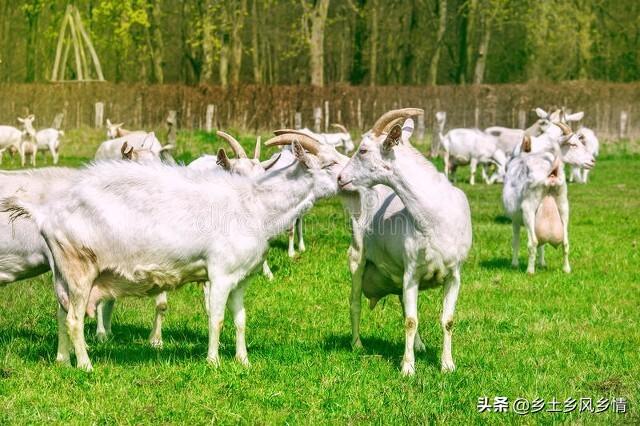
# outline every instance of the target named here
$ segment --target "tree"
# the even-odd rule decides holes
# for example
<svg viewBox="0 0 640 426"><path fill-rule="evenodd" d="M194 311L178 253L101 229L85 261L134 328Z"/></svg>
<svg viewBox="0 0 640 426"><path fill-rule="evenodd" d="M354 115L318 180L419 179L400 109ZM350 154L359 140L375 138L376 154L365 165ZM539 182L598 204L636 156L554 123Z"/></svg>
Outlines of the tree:
<svg viewBox="0 0 640 426"><path fill-rule="evenodd" d="M435 85L437 82L438 69L440 58L440 54L446 29L447 15L447 0L438 0L436 4L437 6L438 26L436 44L430 63L427 84L431 85Z"/></svg>
<svg viewBox="0 0 640 426"><path fill-rule="evenodd" d="M324 44L325 28L330 0L313 0L311 5L307 0L301 0L304 9L303 24L309 45L310 59L310 68L311 84L315 86L324 86Z"/></svg>

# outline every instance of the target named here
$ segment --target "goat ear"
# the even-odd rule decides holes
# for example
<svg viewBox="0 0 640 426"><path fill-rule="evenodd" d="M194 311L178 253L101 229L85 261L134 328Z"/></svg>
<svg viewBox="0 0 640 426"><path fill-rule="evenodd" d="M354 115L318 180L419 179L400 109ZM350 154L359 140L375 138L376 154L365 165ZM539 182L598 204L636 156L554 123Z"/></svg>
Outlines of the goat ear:
<svg viewBox="0 0 640 426"><path fill-rule="evenodd" d="M529 153L531 152L531 138L529 135L525 135L523 138L522 145L522 152Z"/></svg>
<svg viewBox="0 0 640 426"><path fill-rule="evenodd" d="M127 152L128 147L128 143L125 141L122 146L121 149L122 158L128 160L132 160L133 154L133 145Z"/></svg>
<svg viewBox="0 0 640 426"><path fill-rule="evenodd" d="M310 169L311 165L310 158L306 151L304 149L302 145L296 140L294 140L292 144L293 152L296 159Z"/></svg>
<svg viewBox="0 0 640 426"><path fill-rule="evenodd" d="M401 138L403 143L409 143L409 140L413 133L414 129L414 123L413 119L409 118L403 123L402 128L402 134Z"/></svg>
<svg viewBox="0 0 640 426"><path fill-rule="evenodd" d="M571 122L580 121L584 116L584 112L582 111L580 112L579 112L571 114L565 116L566 121Z"/></svg>
<svg viewBox="0 0 640 426"><path fill-rule="evenodd" d="M539 118L547 118L549 114L544 110L541 108L536 108L535 111Z"/></svg>
<svg viewBox="0 0 640 426"><path fill-rule="evenodd" d="M27 118L29 121L33 121L35 118L34 114L30 114Z"/></svg>
<svg viewBox="0 0 640 426"><path fill-rule="evenodd" d="M112 126L112 124L110 120L110 119L107 118L106 121L107 126L110 127Z"/></svg>
<svg viewBox="0 0 640 426"><path fill-rule="evenodd" d="M387 135L387 136L383 143L383 149L386 151L390 151L397 145L398 145L402 136L402 128L399 124L395 124L392 128Z"/></svg>
<svg viewBox="0 0 640 426"><path fill-rule="evenodd" d="M17 119L18 122L22 123L26 122L25 121L23 118L19 117Z"/></svg>
<svg viewBox="0 0 640 426"><path fill-rule="evenodd" d="M216 164L220 166L225 170L229 171L231 168L231 163L228 157L227 156L226 151L222 148L221 147L218 151L217 156L217 160Z"/></svg>

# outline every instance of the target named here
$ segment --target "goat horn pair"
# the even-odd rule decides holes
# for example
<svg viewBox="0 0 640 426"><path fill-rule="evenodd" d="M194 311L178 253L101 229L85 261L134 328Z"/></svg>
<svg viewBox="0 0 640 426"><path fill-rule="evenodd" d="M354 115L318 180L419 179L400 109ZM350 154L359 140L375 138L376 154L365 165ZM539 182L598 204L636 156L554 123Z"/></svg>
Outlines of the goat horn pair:
<svg viewBox="0 0 640 426"><path fill-rule="evenodd" d="M295 130L286 129L283 129L273 132L277 135L265 142L265 146L285 145L289 145L296 141L297 141L301 144L303 148L312 154L317 155L320 149L320 143L315 139L306 134Z"/></svg>
<svg viewBox="0 0 640 426"><path fill-rule="evenodd" d="M378 136L386 132L389 128L391 124L395 124L396 121L403 120L413 116L420 115L424 115L424 110L419 108L402 108L404 109L391 110L380 116L371 129L374 135Z"/></svg>
<svg viewBox="0 0 640 426"><path fill-rule="evenodd" d="M248 158L246 153L239 142L235 138L228 134L222 131L217 131L216 134L227 142L228 142L235 154L239 158Z"/></svg>
<svg viewBox="0 0 640 426"><path fill-rule="evenodd" d="M349 133L345 126L342 125L337 123L332 123L331 126L336 128L340 130L343 133Z"/></svg>

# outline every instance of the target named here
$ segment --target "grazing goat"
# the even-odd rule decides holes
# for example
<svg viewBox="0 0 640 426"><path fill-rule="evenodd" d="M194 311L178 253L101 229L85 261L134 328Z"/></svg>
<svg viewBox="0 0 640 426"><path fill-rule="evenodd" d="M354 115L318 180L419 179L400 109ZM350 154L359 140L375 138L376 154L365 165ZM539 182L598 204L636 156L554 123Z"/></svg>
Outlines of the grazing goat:
<svg viewBox="0 0 640 426"><path fill-rule="evenodd" d="M55 266L55 286L60 304L58 315L61 342L57 360L68 364L71 343L75 350L78 368L88 371L93 370L84 339L84 315L93 315L97 302L105 298L151 295L180 287L189 282L210 280L209 299L209 346L207 358L212 364L219 365L219 337L227 301L236 325L236 357L244 366L249 364L245 341L245 312L243 300L247 276L261 264L270 239L283 231L297 217L317 200L337 193L337 175L345 163L334 148L319 144L311 138L298 135L281 135L269 141L268 145L293 143L293 152L298 161L289 168L271 172L256 180L226 173L207 173L158 163L144 164L129 162L97 162L81 171L66 191L43 203L12 197L3 201L2 208L18 221L22 215L32 217L51 250Z"/></svg>
<svg viewBox="0 0 640 426"><path fill-rule="evenodd" d="M528 261L527 272L531 274L535 272L536 252L540 266L544 266L544 244L548 243L554 246L563 245L563 271L567 273L571 271L569 260L569 237L568 232L569 206L563 162L588 169L593 167L595 160L578 137L569 127L562 123L554 123L554 127L560 128L561 135L555 142L546 137L550 130L540 137L525 136L517 152L508 164L502 195L503 203L506 213L512 220L513 231L512 248L512 266L517 268L519 263L520 225L525 224L528 237Z"/></svg>
<svg viewBox="0 0 640 426"><path fill-rule="evenodd" d="M333 133L317 133L307 128L303 128L298 131L311 137L319 141L320 143L332 146L336 148L342 148L347 155L353 151L355 147L351 136L348 130L343 125L335 123L331 125L339 130L339 132Z"/></svg>
<svg viewBox="0 0 640 426"><path fill-rule="evenodd" d="M498 138L498 148L504 152L508 158L512 157L514 149L517 148L525 135L533 136L537 136L545 132L551 125L552 115L557 113L558 111L550 114L541 108L536 108L535 111L539 118L534 124L525 130L508 128L497 126L490 127L484 130L488 134Z"/></svg>
<svg viewBox="0 0 640 426"><path fill-rule="evenodd" d="M59 155L60 139L64 134L63 130L59 130L52 128L48 128L37 131L35 137L37 145L38 150L43 152L43 158L47 150L51 153L52 159L54 165L58 164L59 159Z"/></svg>
<svg viewBox="0 0 640 426"><path fill-rule="evenodd" d="M460 284L460 270L471 246L472 234L469 204L464 193L453 185L408 142L413 130L413 122L407 117L423 113L420 109L408 108L385 113L363 137L359 149L340 173L338 183L342 189L373 188L364 192L358 226L354 226L354 240L350 249L350 266L352 273L351 317L354 345L361 346L359 335L360 299L362 290L374 306L377 300L389 294L401 295L405 318L405 349L402 364L402 373L409 376L415 373L414 348L417 342L418 319L417 312L418 290L444 285L444 298L441 322L444 335L441 365L443 371L451 371L455 369L451 349L453 317ZM394 192L381 188L378 184L390 186ZM406 120L402 127L397 120Z"/></svg>
<svg viewBox="0 0 640 426"><path fill-rule="evenodd" d="M475 185L475 175L477 166L480 165L482 169L482 176L486 184L491 184L497 181L502 181L504 177L504 170L506 162L506 157L503 151L497 148L497 137L489 135L478 129L453 129L445 135L442 142L445 151L444 160L445 174L448 178L450 172L455 183L455 173L458 165L470 164L470 184ZM490 178L487 174L486 169L491 164L496 165L497 170Z"/></svg>

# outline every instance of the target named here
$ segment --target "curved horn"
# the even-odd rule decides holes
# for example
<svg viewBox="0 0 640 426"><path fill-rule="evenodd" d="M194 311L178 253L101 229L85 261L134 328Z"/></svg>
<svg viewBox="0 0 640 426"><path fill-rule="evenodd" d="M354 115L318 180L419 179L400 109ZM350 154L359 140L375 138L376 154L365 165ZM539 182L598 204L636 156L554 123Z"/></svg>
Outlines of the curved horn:
<svg viewBox="0 0 640 426"><path fill-rule="evenodd" d="M261 149L261 136L257 136L255 149L254 150L254 158L255 160L259 160L260 159Z"/></svg>
<svg viewBox="0 0 640 426"><path fill-rule="evenodd" d="M216 134L220 137L227 141L237 157L240 158L248 158L245 151L240 144L235 138L230 135L226 133L221 131L217 131Z"/></svg>
<svg viewBox="0 0 640 426"><path fill-rule="evenodd" d="M340 130L343 133L349 133L349 132L346 128L346 127L340 124L336 123L332 123L331 126L336 128Z"/></svg>
<svg viewBox="0 0 640 426"><path fill-rule="evenodd" d="M319 152L320 146L319 142L305 134L293 133L285 133L274 137L265 142L265 146L284 145L291 145L294 141L298 141L302 146L305 149L312 154L317 155Z"/></svg>
<svg viewBox="0 0 640 426"><path fill-rule="evenodd" d="M289 129L279 129L272 132L277 136L285 134L295 134L307 136L314 138L307 133L302 131L303 130Z"/></svg>
<svg viewBox="0 0 640 426"><path fill-rule="evenodd" d="M561 122L554 122L554 124L558 126L562 131L563 135L567 136L573 133L572 129L567 125Z"/></svg>
<svg viewBox="0 0 640 426"><path fill-rule="evenodd" d="M282 154L283 153L278 153L277 155L268 160L262 161L260 164L265 171L269 170L274 165L275 165L280 158Z"/></svg>
<svg viewBox="0 0 640 426"><path fill-rule="evenodd" d="M404 109L391 110L380 116L371 129L374 135L378 136L383 133L389 126L389 124L398 120L408 118L412 116L425 114L424 113L423 109L415 108L402 108Z"/></svg>

